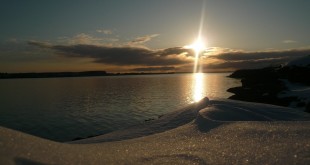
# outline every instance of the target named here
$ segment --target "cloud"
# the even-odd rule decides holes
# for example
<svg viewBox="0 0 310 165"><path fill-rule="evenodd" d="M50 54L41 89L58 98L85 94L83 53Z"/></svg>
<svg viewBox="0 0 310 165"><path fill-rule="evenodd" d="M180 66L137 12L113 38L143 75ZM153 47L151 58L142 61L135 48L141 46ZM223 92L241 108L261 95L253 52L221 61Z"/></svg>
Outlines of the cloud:
<svg viewBox="0 0 310 165"><path fill-rule="evenodd" d="M242 52L245 50L235 49L228 48L218 47L208 47L204 52L203 54L206 56L221 55L219 54L231 53L238 52Z"/></svg>
<svg viewBox="0 0 310 165"><path fill-rule="evenodd" d="M71 37L59 37L56 43L61 44L66 44L73 45L80 44L97 45L102 45L111 46L119 44L118 41L120 40L117 38L109 38L95 37L91 35L85 33L81 33Z"/></svg>
<svg viewBox="0 0 310 165"><path fill-rule="evenodd" d="M292 49L290 50L267 51L248 52L246 51L238 51L225 53L211 56L208 56L205 61L209 59L217 60L215 61L217 62L210 63L206 63L204 67L206 69L217 69L230 68L231 70L242 69L259 68L280 64L284 64L288 62L297 58L305 56L310 54L310 49Z"/></svg>
<svg viewBox="0 0 310 165"><path fill-rule="evenodd" d="M29 44L43 48L48 48L55 51L62 56L65 57L92 58L94 63L110 64L124 66L128 65L151 66L174 65L179 65L192 62L191 60L186 58L183 54L166 54L170 51L162 50L151 50L146 48L136 47L113 47L98 45L77 44L75 45L54 45L50 46L39 42L32 41L27 43Z"/></svg>
<svg viewBox="0 0 310 165"><path fill-rule="evenodd" d="M297 41L291 40L283 40L282 43L289 44L293 43L297 43Z"/></svg>
<svg viewBox="0 0 310 165"><path fill-rule="evenodd" d="M108 35L114 34L113 33L113 31L112 30L104 29L97 29L96 32L101 33Z"/></svg>
<svg viewBox="0 0 310 165"><path fill-rule="evenodd" d="M290 59L289 57L285 57L287 58L275 59L271 59L273 60L267 59L263 60L237 61L224 61L216 63L210 63L205 65L204 68L205 71L209 69L229 69L233 70L240 69L246 69L261 68L276 65L285 63L291 60Z"/></svg>
<svg viewBox="0 0 310 165"><path fill-rule="evenodd" d="M68 40L70 44L99 44L104 40L101 38L94 37L92 36L84 33L80 33L73 37Z"/></svg>
<svg viewBox="0 0 310 165"><path fill-rule="evenodd" d="M54 58L54 55L50 55L49 46L50 48L51 44L47 42L37 42L33 40L29 41L25 41L20 39L16 39L14 40L9 40L0 44L0 65L2 65L6 63L7 66L12 65L16 65L17 63L34 62L39 62L48 61L52 59L50 58ZM39 49L37 48L48 48L46 49Z"/></svg>
<svg viewBox="0 0 310 165"><path fill-rule="evenodd" d="M28 45L39 46L37 47L45 48L49 48L53 45L47 42L40 42L32 40L29 41L27 41Z"/></svg>
<svg viewBox="0 0 310 165"><path fill-rule="evenodd" d="M160 35L158 34L152 34L150 35L146 35L141 37L137 37L137 38L129 42L128 41L128 45L133 45L142 44L151 40L151 39L156 37Z"/></svg>
<svg viewBox="0 0 310 165"><path fill-rule="evenodd" d="M158 53L163 56L171 55L176 54L176 55L181 54L185 54L187 56L194 56L194 51L190 49L187 49L183 47L171 47L173 48L162 49L164 50L159 50Z"/></svg>
<svg viewBox="0 0 310 165"><path fill-rule="evenodd" d="M251 52L243 51L239 51L224 53L217 55L212 55L207 58L214 58L229 61L244 61L255 60L270 59L270 60L274 59L290 57L293 58L303 56L310 54L310 49L290 49L292 50L288 50L268 51L261 51Z"/></svg>
<svg viewBox="0 0 310 165"><path fill-rule="evenodd" d="M156 72L161 71L159 72L166 71L173 71L177 68L169 66L168 66L166 67L149 67L137 68L131 69L132 71L145 72L149 72L158 71Z"/></svg>
<svg viewBox="0 0 310 165"><path fill-rule="evenodd" d="M32 41L28 41L28 45L47 49L57 55L74 60L75 58L86 59L90 60L91 63L101 64L104 66L112 66L127 68L131 71L143 71L147 72L156 71L191 71L194 59L194 54L193 50L182 47L174 47L156 50L143 47L125 45L113 46L90 44L52 44L44 42ZM225 48L213 47L206 50L201 58L201 63L203 67L204 71L214 71L219 70L232 71L238 69L260 68L272 65L280 64L284 64L290 61L303 56L310 55L310 48L283 50L253 51L248 51Z"/></svg>

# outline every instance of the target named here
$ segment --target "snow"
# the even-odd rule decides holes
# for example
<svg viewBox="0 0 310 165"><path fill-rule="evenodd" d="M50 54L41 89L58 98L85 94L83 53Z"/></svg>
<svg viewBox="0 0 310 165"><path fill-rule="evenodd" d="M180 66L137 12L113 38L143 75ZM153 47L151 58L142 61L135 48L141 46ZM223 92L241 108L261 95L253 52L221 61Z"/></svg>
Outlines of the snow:
<svg viewBox="0 0 310 165"><path fill-rule="evenodd" d="M50 164L310 164L309 154L310 150L310 117L308 113L301 112L295 109L263 104L221 99L211 100L205 99L198 103L193 104L169 114L165 115L154 121L147 122L143 125L138 125L125 130L118 131L96 137L73 142L75 144L54 142L16 131L1 127L0 132L0 164L33 164L37 163Z"/></svg>
<svg viewBox="0 0 310 165"><path fill-rule="evenodd" d="M299 102L309 103L310 101L310 87L299 83L293 83L285 79L281 79L282 83L283 81L285 85L288 89L279 93L278 97L281 98L290 97L294 97L298 98ZM294 101L292 103L291 101L290 107L294 108L298 108L304 110L305 108L305 106L297 107L298 102Z"/></svg>

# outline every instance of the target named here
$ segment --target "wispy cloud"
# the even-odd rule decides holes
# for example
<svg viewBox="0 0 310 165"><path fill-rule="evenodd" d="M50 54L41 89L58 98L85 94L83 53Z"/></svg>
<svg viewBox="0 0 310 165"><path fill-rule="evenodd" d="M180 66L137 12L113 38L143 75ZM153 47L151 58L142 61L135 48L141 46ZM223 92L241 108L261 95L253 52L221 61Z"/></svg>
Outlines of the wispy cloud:
<svg viewBox="0 0 310 165"><path fill-rule="evenodd" d="M129 42L128 41L128 45L136 45L145 43L158 36L160 35L158 34L152 34L150 35L146 35L141 37L137 37L137 38Z"/></svg>
<svg viewBox="0 0 310 165"><path fill-rule="evenodd" d="M50 48L50 43L44 41L40 42L37 42L33 40L31 40L25 43L25 41L21 39L15 39L13 40L9 40L3 43L0 43L0 66L6 63L7 66L12 65L16 65L17 63L30 62L40 62L49 60L55 56L50 56L49 52L50 52L49 46ZM47 48L45 49L38 49L38 47L43 48ZM0 67L0 71L1 69L3 67Z"/></svg>
<svg viewBox="0 0 310 165"><path fill-rule="evenodd" d="M81 34L78 34L71 38L69 38L68 42L71 44L97 44L102 42L104 40L101 38L93 37L93 36L83 33L79 33Z"/></svg>
<svg viewBox="0 0 310 165"><path fill-rule="evenodd" d="M108 29L97 29L96 32L101 33L108 35L114 34L113 33L113 31Z"/></svg>
<svg viewBox="0 0 310 165"><path fill-rule="evenodd" d="M297 41L293 40L283 40L282 43L289 44L293 43L297 43Z"/></svg>
<svg viewBox="0 0 310 165"><path fill-rule="evenodd" d="M108 46L117 45L119 40L118 38L111 38L95 37L89 34L84 33L80 33L72 37L59 37L57 41L56 42L60 44L66 44L73 45L80 44L97 45L104 45Z"/></svg>
<svg viewBox="0 0 310 165"><path fill-rule="evenodd" d="M43 41L39 42L34 40L31 40L26 42L30 45L37 46L43 48L51 48L52 46L52 44L48 42L41 42Z"/></svg>
<svg viewBox="0 0 310 165"><path fill-rule="evenodd" d="M183 47L170 47L172 48L168 48L159 50L156 51L162 56L175 55L180 55L182 54L188 57L190 56L193 57L194 55L194 51L190 49L187 49Z"/></svg>
<svg viewBox="0 0 310 165"><path fill-rule="evenodd" d="M155 72L153 71L160 72L171 71L175 71L176 69L175 67L171 66L166 66L162 67L147 67L137 68L131 69L132 71L145 72Z"/></svg>

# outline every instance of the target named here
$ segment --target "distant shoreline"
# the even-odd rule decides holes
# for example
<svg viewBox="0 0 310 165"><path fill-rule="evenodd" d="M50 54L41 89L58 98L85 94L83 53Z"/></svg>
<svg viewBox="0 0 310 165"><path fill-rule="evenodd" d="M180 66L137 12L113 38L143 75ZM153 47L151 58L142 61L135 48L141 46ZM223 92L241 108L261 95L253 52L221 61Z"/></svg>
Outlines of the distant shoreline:
<svg viewBox="0 0 310 165"><path fill-rule="evenodd" d="M15 79L34 78L56 78L75 77L86 77L105 76L112 76L131 75L140 75L159 74L175 74L171 72L172 73L108 73L105 71L84 71L82 72L48 72L34 73L36 72L30 73L0 73L0 79Z"/></svg>
<svg viewBox="0 0 310 165"><path fill-rule="evenodd" d="M87 77L106 76L117 76L136 75L151 75L170 74L188 74L193 72L160 72L146 73L142 72L138 73L109 73L105 71L84 71L82 72L41 72L35 73L37 72L19 73L1 73L0 71L0 79L18 79L37 78L56 78L75 77ZM212 73L232 73L230 72L209 72Z"/></svg>

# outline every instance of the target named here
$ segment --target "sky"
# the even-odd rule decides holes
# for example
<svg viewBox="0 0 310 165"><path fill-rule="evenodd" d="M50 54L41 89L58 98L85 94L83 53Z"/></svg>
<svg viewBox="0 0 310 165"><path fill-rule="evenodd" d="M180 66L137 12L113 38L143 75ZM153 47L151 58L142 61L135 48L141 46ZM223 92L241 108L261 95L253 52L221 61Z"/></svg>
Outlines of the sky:
<svg viewBox="0 0 310 165"><path fill-rule="evenodd" d="M205 42L205 48L200 54L200 64L202 72L210 72L233 71L237 69L256 68L286 63L291 60L310 54L310 1L302 0L184 0L158 0L154 1L148 0L90 0L86 1L82 0L67 1L61 0L46 1L34 0L1 0L0 11L1 26L0 31L0 72L42 72L102 70L110 72L192 72L196 53L187 46L191 44L200 36Z"/></svg>

